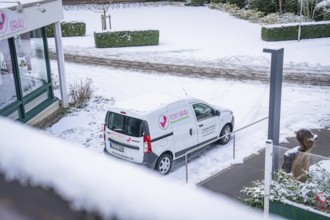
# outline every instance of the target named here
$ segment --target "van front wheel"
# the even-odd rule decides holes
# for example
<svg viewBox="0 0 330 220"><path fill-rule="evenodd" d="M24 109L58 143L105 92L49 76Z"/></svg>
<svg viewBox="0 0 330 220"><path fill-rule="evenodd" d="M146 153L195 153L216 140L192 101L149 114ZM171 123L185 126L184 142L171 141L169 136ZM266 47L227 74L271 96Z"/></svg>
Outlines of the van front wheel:
<svg viewBox="0 0 330 220"><path fill-rule="evenodd" d="M158 160L156 164L156 170L158 170L161 174L165 175L168 174L171 168L172 164L172 159L171 155L167 154L166 152L165 154L161 155Z"/></svg>
<svg viewBox="0 0 330 220"><path fill-rule="evenodd" d="M225 125L222 129L221 134L220 132L220 137L224 136L225 137L221 138L219 142L223 145L228 143L230 139L231 127L228 123L227 125Z"/></svg>

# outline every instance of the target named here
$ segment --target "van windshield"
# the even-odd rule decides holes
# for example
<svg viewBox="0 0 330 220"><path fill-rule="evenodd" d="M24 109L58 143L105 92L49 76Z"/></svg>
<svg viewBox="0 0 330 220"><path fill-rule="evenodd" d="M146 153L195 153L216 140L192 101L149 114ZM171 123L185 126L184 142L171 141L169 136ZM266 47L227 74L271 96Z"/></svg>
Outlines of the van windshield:
<svg viewBox="0 0 330 220"><path fill-rule="evenodd" d="M106 123L108 128L116 132L135 137L141 137L146 134L147 134L147 123L144 121L140 119L135 118L123 115L112 112L108 112L106 118Z"/></svg>

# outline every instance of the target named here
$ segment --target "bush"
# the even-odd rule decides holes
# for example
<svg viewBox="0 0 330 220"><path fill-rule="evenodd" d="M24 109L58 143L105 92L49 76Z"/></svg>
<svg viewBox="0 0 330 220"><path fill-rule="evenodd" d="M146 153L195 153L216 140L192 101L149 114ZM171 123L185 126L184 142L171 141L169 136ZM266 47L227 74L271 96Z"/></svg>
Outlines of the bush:
<svg viewBox="0 0 330 220"><path fill-rule="evenodd" d="M326 195L330 195L330 186L329 188L330 173L324 169L319 167L314 171L307 174L307 181L304 183L298 181L291 175L293 174L288 174L282 170L280 170L273 175L273 180L271 184L270 199L274 201L279 201L282 199L286 199L293 202L316 208L316 203L315 199L318 192L321 192ZM242 191L246 196L246 197L243 201L247 204L252 207L263 208L264 196L264 181L252 181L252 187L244 187ZM330 213L330 210L327 212Z"/></svg>
<svg viewBox="0 0 330 220"><path fill-rule="evenodd" d="M316 5L314 15L314 19L317 21L322 21L322 20L326 21L330 20L330 1L322 1Z"/></svg>
<svg viewBox="0 0 330 220"><path fill-rule="evenodd" d="M204 0L191 0L191 5L194 6L200 6L204 5Z"/></svg>
<svg viewBox="0 0 330 220"><path fill-rule="evenodd" d="M62 35L63 37L80 36L84 36L86 33L86 24L82 22L62 22L61 25L61 29ZM46 27L46 33L47 37L54 37L54 26L52 25L50 25Z"/></svg>
<svg viewBox="0 0 330 220"><path fill-rule="evenodd" d="M282 25L284 26L274 25L266 26L262 27L262 31L261 36L263 40L268 41L276 41L289 40L293 40L297 39L298 31L298 24L294 24L296 25ZM317 22L319 23L315 23L303 24L301 26L301 39L318 38L326 37L330 37L330 22Z"/></svg>
<svg viewBox="0 0 330 220"><path fill-rule="evenodd" d="M157 30L147 30L143 31L126 31L110 32L106 32L94 33L94 38L96 47L99 48L120 47L140 46L157 45L159 44L159 31Z"/></svg>
<svg viewBox="0 0 330 220"><path fill-rule="evenodd" d="M219 3L224 3L227 1L225 0L211 0L210 3L218 4Z"/></svg>
<svg viewBox="0 0 330 220"><path fill-rule="evenodd" d="M232 13L233 15L234 16L238 18L248 20L255 23L259 22L260 20L264 15L264 13L259 11L251 10L240 9Z"/></svg>
<svg viewBox="0 0 330 220"><path fill-rule="evenodd" d="M303 20L300 16L289 13L285 13L281 14L277 13L272 13L265 16L260 19L259 23L266 24L277 24L294 23L298 23L302 20L302 22L305 22L312 21L304 17L303 16Z"/></svg>
<svg viewBox="0 0 330 220"><path fill-rule="evenodd" d="M81 80L78 82L73 83L75 84L70 84L69 87L69 96L71 100L70 103L74 106L79 108L84 107L91 98L92 98L94 90L92 87L92 85L93 81L89 78L88 77L85 81L85 82Z"/></svg>
<svg viewBox="0 0 330 220"><path fill-rule="evenodd" d="M226 2L230 4L234 4L240 8L244 8L245 4L245 0L227 0Z"/></svg>
<svg viewBox="0 0 330 220"><path fill-rule="evenodd" d="M328 9L324 11L323 18L324 21L330 21L330 9Z"/></svg>
<svg viewBox="0 0 330 220"><path fill-rule="evenodd" d="M284 6L284 10L285 12L289 12L292 13L297 14L298 10L299 12L298 7L298 1L296 0L285 0ZM300 4L299 7L300 9Z"/></svg>
<svg viewBox="0 0 330 220"><path fill-rule="evenodd" d="M266 14L272 13L276 12L276 7L277 7L273 0L249 0L248 7L249 9L261 11L265 13Z"/></svg>

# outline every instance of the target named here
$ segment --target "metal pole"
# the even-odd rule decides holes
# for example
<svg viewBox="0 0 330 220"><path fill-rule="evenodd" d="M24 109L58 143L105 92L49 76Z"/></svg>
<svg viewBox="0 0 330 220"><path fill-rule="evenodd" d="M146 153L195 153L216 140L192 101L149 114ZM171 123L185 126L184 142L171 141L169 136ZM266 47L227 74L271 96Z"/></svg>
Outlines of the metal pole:
<svg viewBox="0 0 330 220"><path fill-rule="evenodd" d="M109 16L109 28L111 31L111 16L109 14L108 18Z"/></svg>
<svg viewBox="0 0 330 220"><path fill-rule="evenodd" d="M235 145L236 145L235 141L236 137L236 133L233 133L233 160L235 160Z"/></svg>
<svg viewBox="0 0 330 220"><path fill-rule="evenodd" d="M268 135L268 139L272 139L275 145L279 145L279 137L280 121L281 99L282 82L283 68L283 62L284 48L276 50L264 49L263 52L272 53L271 62L270 85L269 109L269 116Z"/></svg>
<svg viewBox="0 0 330 220"><path fill-rule="evenodd" d="M298 41L300 41L301 35L301 28L302 18L302 14L303 0L300 0L301 4L300 5L300 18L298 32Z"/></svg>
<svg viewBox="0 0 330 220"><path fill-rule="evenodd" d="M69 105L67 87L66 75L64 61L64 56L62 42L62 37L61 26L60 22L57 22L53 25L55 26L54 30L56 31L54 33L55 37L55 41L57 57L57 62L59 74L60 88L61 97L62 101L62 106L66 109Z"/></svg>
<svg viewBox="0 0 330 220"><path fill-rule="evenodd" d="M185 157L186 173L186 183L188 183L188 162L187 157L188 159L188 154L186 154Z"/></svg>
<svg viewBox="0 0 330 220"><path fill-rule="evenodd" d="M272 177L272 159L273 145L272 140L268 140L266 141L265 152L265 163L264 182L265 186L264 187L264 218L267 219L269 218L269 204L270 192Z"/></svg>
<svg viewBox="0 0 330 220"><path fill-rule="evenodd" d="M283 69L283 64L284 48L276 50L266 49L262 51L272 54L271 61L270 85L269 109L268 132L268 139L272 140L275 145L279 145L280 122L281 102L282 81ZM278 167L278 153L277 151L274 152L273 163L276 171Z"/></svg>

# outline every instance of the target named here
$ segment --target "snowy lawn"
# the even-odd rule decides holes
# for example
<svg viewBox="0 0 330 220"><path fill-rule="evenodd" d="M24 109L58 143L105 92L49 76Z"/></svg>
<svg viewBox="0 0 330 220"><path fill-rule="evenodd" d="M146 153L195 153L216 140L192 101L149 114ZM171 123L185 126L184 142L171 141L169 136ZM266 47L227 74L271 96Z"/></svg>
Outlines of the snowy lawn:
<svg viewBox="0 0 330 220"><path fill-rule="evenodd" d="M108 49L95 49L94 45L93 32L101 30L100 15L86 10L75 10L65 11L65 21L84 21L87 25L87 36L81 37L63 38L64 49L66 53L116 58L121 59L180 64L187 63L195 65L226 65L234 67L238 64L253 66L269 66L270 55L262 52L263 48L284 48L284 61L287 66L328 69L329 62L330 38L310 40L267 43L260 39L260 26L234 18L225 13L205 7L164 6L160 7L135 7L131 6L126 8L114 8L110 10L113 30L154 29L160 29L160 45L151 47L114 48ZM84 109L74 109L57 123L46 131L70 142L79 143L90 149L101 153L104 147L103 138L103 126L105 114L109 106L117 101L141 94L152 93L165 93L175 95L183 95L185 90L188 94L208 101L213 104L227 107L234 111L236 129L240 128L268 116L269 85L264 83L235 81L220 79L200 79L134 71L120 70L108 67L81 65L66 63L66 71L69 84L81 79L92 78L95 90L94 97ZM313 128L319 128L330 127L330 91L328 87L322 87L302 86L284 83L282 94L282 108L280 141L285 141L285 138L293 136L295 131L302 127ZM189 164L189 181L195 184L252 154L263 148L267 137L267 120L266 120L236 134L236 160L232 160L232 141L225 146L215 146ZM180 167L167 176L183 182L185 177L184 167ZM50 48L54 47L53 39L49 39ZM55 62L52 63L53 72L57 72Z"/></svg>

